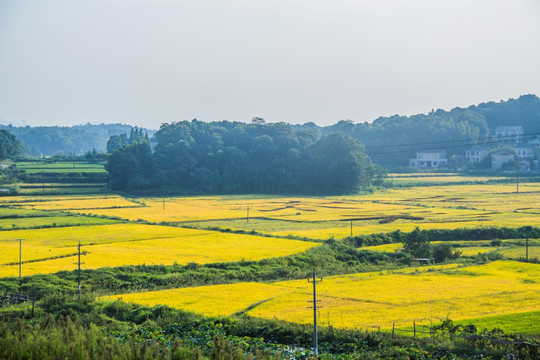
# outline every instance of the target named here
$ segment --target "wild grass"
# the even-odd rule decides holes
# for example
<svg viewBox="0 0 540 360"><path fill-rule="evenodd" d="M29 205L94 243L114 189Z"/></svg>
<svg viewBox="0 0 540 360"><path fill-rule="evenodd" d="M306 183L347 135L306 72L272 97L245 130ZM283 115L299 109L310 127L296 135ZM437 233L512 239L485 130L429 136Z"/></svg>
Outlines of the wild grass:
<svg viewBox="0 0 540 360"><path fill-rule="evenodd" d="M490 252L498 252L504 256L505 258L517 260L526 258L526 251L525 240L501 240L501 246L493 246L491 241L486 240L474 241L435 241L430 243L433 245L444 243L453 246L455 250L461 252L461 256L473 256ZM403 247L403 243L394 243L388 244L361 247L360 250L365 250L385 252L395 252L400 251ZM528 255L529 259L540 259L540 239L531 239L529 242Z"/></svg>

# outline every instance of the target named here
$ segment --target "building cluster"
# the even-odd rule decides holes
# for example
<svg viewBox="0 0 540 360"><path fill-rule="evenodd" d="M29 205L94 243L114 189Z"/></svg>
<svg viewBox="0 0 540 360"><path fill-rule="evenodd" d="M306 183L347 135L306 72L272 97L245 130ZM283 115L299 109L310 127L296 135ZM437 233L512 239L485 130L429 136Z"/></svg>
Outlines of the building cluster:
<svg viewBox="0 0 540 360"><path fill-rule="evenodd" d="M495 132L490 141L483 145L474 146L466 150L464 155L454 155L451 159L456 166L477 165L483 161L489 155L491 155L490 169L494 171L505 169L505 164L514 164L513 168L522 171L539 170L538 157L540 145L540 136L532 137L525 137L523 127L521 126L500 126L495 129ZM416 158L409 159L409 166L412 167L426 169L431 169L448 166L449 160L445 150L416 151Z"/></svg>

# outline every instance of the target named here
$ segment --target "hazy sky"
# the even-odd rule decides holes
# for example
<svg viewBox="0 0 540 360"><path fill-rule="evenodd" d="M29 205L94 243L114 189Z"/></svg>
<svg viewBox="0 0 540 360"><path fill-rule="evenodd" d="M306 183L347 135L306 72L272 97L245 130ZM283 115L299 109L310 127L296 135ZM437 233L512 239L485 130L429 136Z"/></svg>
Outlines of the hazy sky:
<svg viewBox="0 0 540 360"><path fill-rule="evenodd" d="M165 122L196 119L207 121L223 120L250 121L256 115L275 122L332 124L344 118L359 122L371 121L380 116L426 113L435 108L449 109L489 101L506 100L524 94L540 94L540 0L148 0L0 0L0 122L18 125L68 125L84 123L118 122L154 128Z"/></svg>

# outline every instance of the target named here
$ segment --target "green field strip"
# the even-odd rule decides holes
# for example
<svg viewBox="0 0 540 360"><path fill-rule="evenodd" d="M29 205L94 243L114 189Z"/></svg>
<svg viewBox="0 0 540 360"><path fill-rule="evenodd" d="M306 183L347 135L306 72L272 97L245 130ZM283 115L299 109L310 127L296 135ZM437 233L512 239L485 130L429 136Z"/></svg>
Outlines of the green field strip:
<svg viewBox="0 0 540 360"><path fill-rule="evenodd" d="M38 210L26 209L7 207L0 207L0 219L16 219L30 217L42 217L62 215L60 212L54 212L43 210Z"/></svg>
<svg viewBox="0 0 540 360"><path fill-rule="evenodd" d="M120 221L111 219L94 217L72 216L43 216L41 217L28 217L13 219L0 219L0 230L21 229L30 229L46 227L84 226L97 225L118 223Z"/></svg>

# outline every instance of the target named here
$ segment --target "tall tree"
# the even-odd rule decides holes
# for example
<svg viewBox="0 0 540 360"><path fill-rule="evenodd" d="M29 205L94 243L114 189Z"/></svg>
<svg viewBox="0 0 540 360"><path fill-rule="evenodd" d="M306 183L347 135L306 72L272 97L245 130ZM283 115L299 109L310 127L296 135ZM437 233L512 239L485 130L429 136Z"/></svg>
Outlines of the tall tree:
<svg viewBox="0 0 540 360"><path fill-rule="evenodd" d="M0 129L0 160L3 160L7 158L11 158L18 154L21 149L21 145L17 138L7 130L3 129Z"/></svg>

